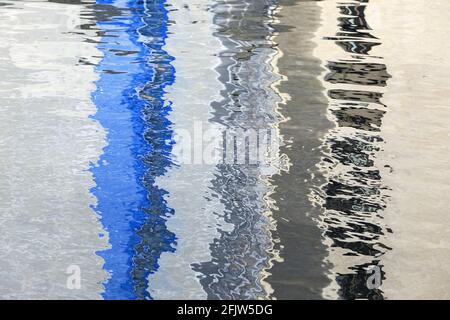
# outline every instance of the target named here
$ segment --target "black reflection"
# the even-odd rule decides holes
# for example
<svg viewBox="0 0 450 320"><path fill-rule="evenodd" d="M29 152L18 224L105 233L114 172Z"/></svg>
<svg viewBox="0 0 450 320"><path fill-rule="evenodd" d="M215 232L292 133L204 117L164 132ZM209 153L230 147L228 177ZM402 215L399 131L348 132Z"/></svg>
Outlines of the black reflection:
<svg viewBox="0 0 450 320"><path fill-rule="evenodd" d="M378 43L373 42L355 41L337 41L336 44L348 52L364 55L366 55L371 51L374 46L378 46L380 44Z"/></svg>
<svg viewBox="0 0 450 320"><path fill-rule="evenodd" d="M356 266L349 268L354 272L349 274L343 275L338 275L337 280L341 285L341 295L347 299L362 299L379 300L383 300L383 292L379 289L369 289L367 286L367 270L374 266L381 267L379 260L374 260L369 263L364 264ZM380 274L381 280L385 280L385 272L381 269Z"/></svg>
<svg viewBox="0 0 450 320"><path fill-rule="evenodd" d="M360 1L359 5L352 3L339 5L338 8L342 16L338 18L339 23L338 25L340 30L335 34L337 35L326 38L331 40L335 40L337 45L347 52L360 55L368 55L374 46L378 46L380 43L375 36L369 33L371 29L366 20L365 16L366 4L369 1Z"/></svg>
<svg viewBox="0 0 450 320"><path fill-rule="evenodd" d="M363 85L386 86L386 82L389 77L384 64L374 63L359 63L337 62L329 62L327 66L330 72L325 78L326 81L333 83L353 84L358 85Z"/></svg>
<svg viewBox="0 0 450 320"><path fill-rule="evenodd" d="M386 111L375 109L371 109L356 107L347 107L343 106L337 110L334 110L333 113L339 126L342 127L350 127L367 131L379 131L382 123L382 119Z"/></svg>
<svg viewBox="0 0 450 320"><path fill-rule="evenodd" d="M329 134L326 142L331 154L323 159L322 164L328 173L328 182L323 187L323 199L325 236L332 240L332 252L343 255L348 272L337 274L336 280L339 286L339 294L341 298L348 299L364 298L369 299L383 299L383 294L379 287L372 288L366 284L370 274L366 271L375 266L380 270L381 280L385 278L378 257L391 248L383 244L384 236L388 229L382 224L382 213L387 203L382 191L385 187L380 172L374 165L375 156L381 147L382 139L378 134L381 128L386 106L381 102L383 95L379 88L385 87L390 76L387 71L385 64L370 62L370 50L382 43L370 33L371 29L365 17L365 12L368 1L359 2L340 4L339 30L336 35L326 39L332 40L351 56L348 60L330 61L326 67L329 71L324 80L334 85L327 93L332 100L330 108L338 127ZM355 261L350 257L359 257ZM353 88L345 87L350 84Z"/></svg>

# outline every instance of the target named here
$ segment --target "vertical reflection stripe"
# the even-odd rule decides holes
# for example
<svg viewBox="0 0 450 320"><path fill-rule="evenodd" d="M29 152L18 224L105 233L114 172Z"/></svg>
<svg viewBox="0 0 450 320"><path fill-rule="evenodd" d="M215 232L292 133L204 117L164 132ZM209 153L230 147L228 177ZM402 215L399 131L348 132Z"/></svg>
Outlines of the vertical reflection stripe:
<svg viewBox="0 0 450 320"><path fill-rule="evenodd" d="M235 163L228 159L216 166L216 173L211 183L211 194L223 204L224 209L221 213L227 226L216 226L220 236L210 243L211 259L193 264L194 270L202 274L201 282L210 299L248 299L269 298L272 293L270 285L266 282L267 272L277 255L272 235L275 225L270 212L270 200L268 196L274 190L267 178L278 172L279 159L278 146L275 142L267 153L274 156L265 163ZM270 130L273 135L272 140L278 142L277 130L273 130L280 120L276 110L276 103L281 99L272 86L280 77L273 72L273 67L269 64L277 50L271 40L273 29L270 24L275 5L273 1L226 1L216 1L213 11L215 15L214 20L218 28L215 34L226 48L220 54L222 62L217 68L224 86L221 99L212 103L213 115L209 122L221 126L228 137L234 135L241 137L240 130L248 132L266 132ZM234 152L224 148L225 158L232 156ZM245 143L244 139L238 143L236 138L235 145L242 147ZM263 139L264 133L259 138Z"/></svg>
<svg viewBox="0 0 450 320"><path fill-rule="evenodd" d="M177 59L172 62L177 71L175 83L168 90L167 97L175 105L169 117L172 123L176 143L173 152L177 166L172 166L163 177L158 178L158 184L170 192L167 202L178 213L168 219L167 227L177 234L177 252L162 255L160 262L161 270L151 276L149 289L154 299L203 299L207 297L197 278L202 275L192 270L192 264L211 259L209 244L219 236L217 225L227 225L220 216L223 210L223 206L218 199L210 195L211 181L216 173L214 164L194 162L193 151L197 145L207 147L208 143L204 138L208 132L218 132L217 126L208 122L212 109L210 105L213 98L220 98L220 91L223 87L214 68L221 62L217 55L223 48L219 40L214 36L213 13L210 9L211 0L193 0L188 3L182 0L171 0L166 3L170 6L169 19L177 22L169 25L170 36L167 40L166 50Z"/></svg>
<svg viewBox="0 0 450 320"><path fill-rule="evenodd" d="M384 222L384 212L387 202L387 191L380 169L375 162L384 142L381 136L383 118L387 108L382 102L384 91L390 77L381 57L372 55L371 51L375 47L381 45L381 41L373 35L365 14L366 8L371 5L368 0L354 1L343 3L334 2L324 6L324 12L337 14L337 30L331 31L321 40L316 54L326 61L324 82L329 100L329 118L335 122L335 128L331 129L324 139L323 158L318 165L327 180L319 190L312 190L311 196L324 209L319 223L324 231L324 240L329 246L328 261L335 266L331 269L333 281L323 292L328 297L348 299L362 298L369 299L383 299L383 293L380 288L367 286L367 281L371 268L376 267L380 269L380 283L384 278L381 256L391 249L386 245L386 234L393 231ZM332 50L324 49L328 44Z"/></svg>
<svg viewBox="0 0 450 320"><path fill-rule="evenodd" d="M105 259L105 268L111 275L105 286L104 299L150 299L147 289L147 278L149 273L156 272L160 253L173 250L174 236L165 226L165 218L173 212L163 199L166 192L155 184L155 177L162 175L170 164L171 140L170 122L166 118L172 107L163 100L164 87L172 83L174 71L170 64L171 59L163 49L166 34L167 12L164 6L164 1L98 1L99 9L104 14L97 24L103 36L98 47L105 56L98 66L101 77L97 83L97 90L92 96L99 110L95 117L107 131L107 145L101 158L99 166L92 168L97 185L93 191L98 200L96 210L101 216L101 220L108 234L111 248L98 253ZM106 18L108 11L110 16Z"/></svg>

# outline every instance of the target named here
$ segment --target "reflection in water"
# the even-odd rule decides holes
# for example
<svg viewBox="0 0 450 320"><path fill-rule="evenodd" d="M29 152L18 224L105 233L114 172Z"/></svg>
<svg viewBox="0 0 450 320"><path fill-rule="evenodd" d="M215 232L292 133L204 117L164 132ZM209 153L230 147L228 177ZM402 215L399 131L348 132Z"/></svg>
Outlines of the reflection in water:
<svg viewBox="0 0 450 320"><path fill-rule="evenodd" d="M443 52L450 49L444 42L436 53L430 52L447 36L443 27L449 1L436 0L433 6L420 2L349 0L308 1L302 0L79 0L23 1L2 0L0 7L0 109L0 177L0 260L0 298L67 298L146 299L159 298L274 299L446 297L448 293L448 202L448 91L445 87L450 67ZM194 128L193 143L197 123L236 140L232 144L222 143L223 163L183 163L176 153L184 148L182 133ZM259 152L267 153L269 162L247 163L230 162L230 156L242 159L242 153L253 153L249 132L258 132ZM81 290L70 290L66 284L68 265L79 266L83 274ZM374 30L366 17L377 5L384 15ZM369 284L373 269L380 279ZM419 42L425 45L413 51L410 44Z"/></svg>
<svg viewBox="0 0 450 320"><path fill-rule="evenodd" d="M188 5L184 0L169 0L167 4L169 11L169 20L177 22L170 25L168 31L169 35L165 48L170 55L176 57L172 64L176 70L176 78L165 96L174 105L169 117L174 135L173 161L178 165L171 166L165 175L157 178L157 184L169 192L167 204L177 212L167 220L167 227L177 235L177 252L163 254L159 261L160 269L150 276L150 293L154 299L205 299L207 296L198 280L199 274L193 270L191 265L200 261L209 261L211 257L209 246L213 239L219 236L217 226L224 228L227 224L218 216L223 210L223 206L216 197L212 196L210 190L212 180L216 171L215 163L200 163L197 152L192 158L192 149L186 150L186 141L197 150L195 146L200 140L199 131L213 130L216 125L207 121L211 116L211 101L220 98L220 90L224 87L218 79L218 74L215 68L221 61L217 55L223 48L219 40L214 35L213 13L210 9L210 0L191 0ZM183 161L183 151L195 162Z"/></svg>
<svg viewBox="0 0 450 320"><path fill-rule="evenodd" d="M325 38L333 41L348 54L345 58L334 61L329 61L326 66L327 70L324 81L328 82L329 112L337 126L326 135L325 142L328 150L319 165L324 173L327 181L318 193L313 196L321 205L325 211L320 219L326 241L331 244L329 261L339 268L335 275L338 288L338 295L345 299L365 298L374 299L383 299L381 289L369 289L366 283L369 275L368 270L374 266L380 267L380 274L384 277L379 257L389 249L384 243L386 233L392 231L384 225L382 213L386 205L386 196L382 191L387 188L383 183L379 169L375 167L374 160L382 145L383 141L379 134L386 107L381 101L383 94L380 88L385 86L389 75L384 64L380 63L381 58L370 56L370 52L373 47L381 44L380 40L370 33L370 27L365 17L365 12L368 1L354 1L337 5L340 12L339 23L339 30L336 35Z"/></svg>
<svg viewBox="0 0 450 320"><path fill-rule="evenodd" d="M145 48L150 54L146 67L151 70L152 78L139 89L139 97L145 102L142 112L142 116L145 126L143 133L145 141L148 145L148 150L143 156L143 162L146 167L146 171L143 178L143 182L148 191L148 206L143 210L147 215L145 222L137 232L141 242L135 247L132 276L135 281L135 288L138 298L148 298L148 275L155 272L158 268L158 260L162 252L174 251L172 245L175 241L175 235L166 228L165 221L167 216L173 214L173 210L168 207L164 196L168 193L156 185L155 181L156 177L164 175L171 164L172 137L171 122L166 118L171 109L171 104L163 99L165 87L173 83L174 71L170 63L174 59L162 48L165 44L167 25L167 11L164 6L164 1L145 1L142 21L144 25L138 29L139 40L143 41Z"/></svg>
<svg viewBox="0 0 450 320"><path fill-rule="evenodd" d="M109 234L110 249L99 253L105 260L105 269L111 273L111 277L105 286L104 297L112 299L149 299L147 276L158 269L158 259L162 252L173 251L174 234L167 230L165 223L166 217L174 212L167 206L164 197L167 192L155 185L155 178L164 174L170 164L171 136L170 122L166 118L172 107L163 99L164 87L171 84L173 80L173 69L170 64L171 58L163 49L166 35L167 11L164 7L164 1L143 1L123 3L111 3L107 1L99 7L101 19L96 24L102 39L98 46L105 56L97 67L102 74L93 97L99 110L95 117L108 131L108 144L101 158L101 165L92 169L98 186L93 191L99 201L96 210L100 213L102 222Z"/></svg>
<svg viewBox="0 0 450 320"><path fill-rule="evenodd" d="M271 276L267 279L274 289L274 296L278 299L320 299L322 289L330 282L325 274L327 265L323 263L327 253L325 245L321 241L322 234L314 219L321 215L321 210L313 205L308 197L310 186L319 186L324 183L324 178L316 166L322 156L321 139L332 125L326 116L328 104L323 93L323 87L319 79L322 69L320 60L312 55L315 44L312 40L317 29L320 25L320 9L316 2L307 1L280 0L280 9L276 14L278 22L274 26L278 33L274 39L281 54L276 64L279 71L285 78L277 84L278 90L287 97L280 105L281 112L287 119L278 125L285 144L279 148L289 159L289 168L272 177L271 181L275 188L275 193L271 196L277 204L273 210L277 223L276 238L280 239L282 263L276 263L270 270Z"/></svg>
<svg viewBox="0 0 450 320"><path fill-rule="evenodd" d="M270 267L276 257L271 232L274 228L273 220L267 213L269 209L267 196L273 188L261 179L276 172L277 167L258 164L231 164L227 163L217 165L217 172L212 183L212 196L219 198L224 207L224 212L219 213L227 223L232 225L231 230L219 227L220 237L214 240L210 246L212 261L194 264L194 269L204 275L200 280L210 299L247 299L268 298L272 290L264 280L267 275L266 269ZM273 30L269 24L273 5L273 1L218 1L214 7L215 21L219 28L215 35L219 37L226 49L220 55L222 62L218 69L221 75L219 79L226 85L222 92L223 100L213 103L214 117L209 121L223 125L228 134L233 135L240 129L247 130L269 129L279 121L274 107L278 97L270 85L278 79L268 64L275 51L269 38ZM272 150L276 155L278 150Z"/></svg>

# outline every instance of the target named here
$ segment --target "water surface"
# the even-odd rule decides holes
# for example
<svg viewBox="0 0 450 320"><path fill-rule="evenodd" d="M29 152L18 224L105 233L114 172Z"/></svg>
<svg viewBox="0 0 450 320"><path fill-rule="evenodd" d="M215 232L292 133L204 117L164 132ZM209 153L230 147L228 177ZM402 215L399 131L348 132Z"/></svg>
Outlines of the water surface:
<svg viewBox="0 0 450 320"><path fill-rule="evenodd" d="M325 1L278 0L160 0L4 1L0 7L0 107L3 126L0 130L1 269L0 298L109 299L347 299L448 298L448 224L449 162L448 87L450 66L447 28L449 7L446 1L329 0ZM70 265L81 269L81 288L71 290L67 284ZM254 152L265 157L251 161Z"/></svg>

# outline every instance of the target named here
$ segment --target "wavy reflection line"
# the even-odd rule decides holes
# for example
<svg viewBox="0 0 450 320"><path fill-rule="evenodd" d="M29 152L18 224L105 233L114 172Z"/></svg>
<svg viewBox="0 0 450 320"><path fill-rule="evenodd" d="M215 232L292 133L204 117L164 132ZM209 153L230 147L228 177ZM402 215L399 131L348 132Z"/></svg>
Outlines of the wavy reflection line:
<svg viewBox="0 0 450 320"><path fill-rule="evenodd" d="M371 48L382 43L370 33L371 29L365 17L365 11L368 1L355 1L338 4L337 8L340 13L337 35L324 38L335 41L336 45L342 48L348 57L330 62L326 64L327 73L324 78L328 88L330 118L336 125L325 138L324 144L328 150L324 155L319 165L327 180L320 190L312 190L312 199L320 204L324 210L320 223L324 231L325 241L330 244L329 259L334 265L333 278L338 296L345 299L365 298L372 299L383 299L383 294L380 288L368 288L367 283L369 275L368 270L375 266L380 269L381 281L384 277L380 256L391 249L384 244L387 232L393 232L383 222L382 213L387 203L386 187L383 182L380 171L374 164L374 160L381 149L383 141L379 134L386 107L381 101L383 94L380 89L386 86L389 76L385 64L374 61L381 59L370 55ZM328 292L333 286L329 286L325 292L328 296L333 294Z"/></svg>
<svg viewBox="0 0 450 320"><path fill-rule="evenodd" d="M170 62L174 59L163 49L167 36L168 12L164 6L165 1L145 1L145 7L143 20L144 26L138 29L140 38L144 38L143 42L151 56L147 63L147 67L153 71L153 77L139 91L139 97L146 102L142 112L145 125L144 138L149 147L149 151L145 154L143 161L147 169L143 178L144 184L148 190L149 196L149 206L143 210L148 214L144 224L137 232L141 240L135 249L133 276L136 282L136 291L139 298L149 298L148 283L148 275L155 272L159 268L158 261L163 252L174 252L175 235L166 228L166 218L173 213L173 209L169 208L165 196L169 193L156 185L155 180L158 176L164 175L172 164L171 156L173 141L173 133L170 122L167 117L172 109L171 103L164 99L165 87L173 84L175 71Z"/></svg>
<svg viewBox="0 0 450 320"><path fill-rule="evenodd" d="M174 212L166 205L166 191L158 187L154 182L156 176L163 175L171 163L172 133L167 116L171 109L171 105L163 99L164 88L173 82L174 71L170 64L172 58L163 49L166 36L167 12L162 1L97 1L96 9L98 34L101 38L98 45L104 56L97 69L102 75L96 84L98 90L92 95L99 112L94 116L108 132L107 137L108 144L100 160L100 165L92 168L97 186L92 191L97 198L96 211L100 214L102 223L107 231L111 248L97 253L105 259L104 267L110 274L110 278L105 284L104 299L150 299L148 292L148 274L158 270L158 260L162 252L174 251L175 235L166 229L165 218Z"/></svg>
<svg viewBox="0 0 450 320"><path fill-rule="evenodd" d="M279 169L274 163L266 167L262 165L221 163L217 166L215 178L211 183L211 193L220 200L224 207L223 217L227 224L232 226L231 230L219 228L220 237L210 244L212 261L193 264L194 270L202 274L201 282L210 299L246 299L269 298L273 291L267 281L268 271L277 255L271 232L275 229L275 223L270 213L270 193L273 188L268 182L267 178ZM227 49L220 54L223 63L217 69L220 74L219 80L224 84L225 88L222 92L223 100L212 104L214 112L210 121L223 126L227 134L234 134L241 130L262 130L272 129L279 120L275 108L276 103L280 98L272 85L280 77L273 72L273 67L270 63L276 53L270 38L273 31L269 23L273 21L271 16L275 6L273 1L218 1L213 8L215 15L214 22L219 27L215 34ZM278 150L274 150L274 162L278 162Z"/></svg>
<svg viewBox="0 0 450 320"><path fill-rule="evenodd" d="M270 282L275 291L274 296L279 299L317 299L321 297L321 289L328 284L328 279L323 273L326 266L322 263L327 251L321 240L321 232L313 218L318 216L320 212L311 204L308 195L310 185L320 185L323 180L315 166L320 160L319 140L327 131L330 125L326 115L327 104L322 93L323 87L318 78L321 72L320 60L313 56L314 43L312 39L320 23L320 9L316 2L283 0L278 2L282 9L277 15L279 22L274 26L277 31L275 40L280 51L284 53L276 62L278 71L285 76L276 84L283 93L284 100L278 106L286 119L279 124L283 142L280 149L287 159L287 169L272 177L270 182L276 186L275 191L271 196L275 203L274 216L277 220L276 235L280 243L282 263L276 263L271 270Z"/></svg>

